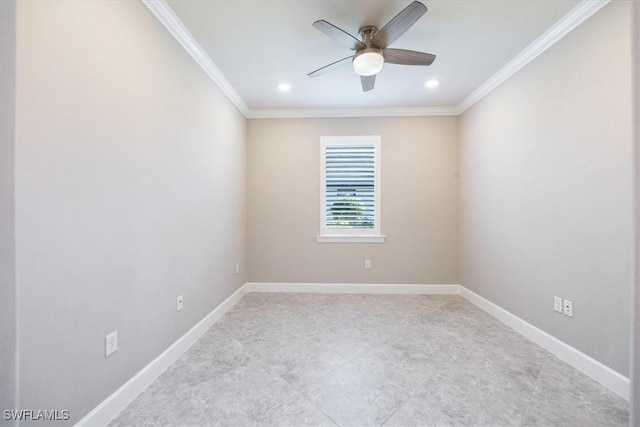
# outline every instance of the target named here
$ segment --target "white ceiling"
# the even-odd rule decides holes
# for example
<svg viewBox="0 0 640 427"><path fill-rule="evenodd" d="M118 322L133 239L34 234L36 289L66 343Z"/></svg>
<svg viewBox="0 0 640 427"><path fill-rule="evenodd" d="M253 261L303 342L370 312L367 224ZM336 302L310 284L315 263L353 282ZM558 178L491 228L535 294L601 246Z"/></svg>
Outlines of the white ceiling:
<svg viewBox="0 0 640 427"><path fill-rule="evenodd" d="M167 0L168 4L205 52L230 83L251 111L281 110L455 107L581 2L577 0L509 0L423 1L429 11L391 47L410 49L436 54L437 58L430 68L387 64L377 77L375 90L367 93L362 92L359 79L349 64L316 78L307 78L307 73L351 54L349 50L312 27L314 20L325 19L355 36L362 25L376 25L379 29L412 1L408 0L328 1L286 0ZM440 87L430 90L425 88L424 82L433 76L441 79ZM292 90L285 94L279 92L277 86L281 81L292 84Z"/></svg>

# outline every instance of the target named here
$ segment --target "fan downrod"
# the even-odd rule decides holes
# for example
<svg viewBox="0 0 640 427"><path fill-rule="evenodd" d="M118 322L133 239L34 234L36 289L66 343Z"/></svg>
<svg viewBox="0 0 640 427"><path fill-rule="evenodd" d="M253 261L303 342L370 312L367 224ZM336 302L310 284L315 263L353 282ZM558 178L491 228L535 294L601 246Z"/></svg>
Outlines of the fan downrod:
<svg viewBox="0 0 640 427"><path fill-rule="evenodd" d="M378 31L378 28L374 26L370 25L366 26L364 26L360 28L359 33L360 38L363 43L370 47L370 43L373 38Z"/></svg>

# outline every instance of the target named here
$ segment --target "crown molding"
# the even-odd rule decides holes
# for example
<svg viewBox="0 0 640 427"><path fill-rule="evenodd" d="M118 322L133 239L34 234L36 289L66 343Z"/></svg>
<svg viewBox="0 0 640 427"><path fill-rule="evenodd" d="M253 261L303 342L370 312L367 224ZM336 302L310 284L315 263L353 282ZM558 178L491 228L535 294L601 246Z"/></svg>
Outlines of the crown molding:
<svg viewBox="0 0 640 427"><path fill-rule="evenodd" d="M460 115L490 93L510 77L610 2L610 0L583 0L575 7L497 72L472 92L456 106L405 108L367 108L345 109L250 109L235 89L175 14L165 0L141 0L145 5L176 39L247 119L293 118L369 117L434 116Z"/></svg>
<svg viewBox="0 0 640 427"><path fill-rule="evenodd" d="M275 109L255 110L250 110L246 118L255 119L294 118L326 118L349 117L379 117L384 116L391 117L414 116L444 116L457 115L457 111L455 107L419 107L417 108L370 108L348 109L285 109L279 110Z"/></svg>
<svg viewBox="0 0 640 427"><path fill-rule="evenodd" d="M249 111L248 106L235 89L218 68L176 15L165 0L142 0L143 3L167 29L213 81L229 99L240 111L247 118Z"/></svg>
<svg viewBox="0 0 640 427"><path fill-rule="evenodd" d="M491 77L470 94L456 106L456 113L459 115L478 102L526 65L541 54L590 17L611 1L609 0L583 0L555 24L551 27Z"/></svg>

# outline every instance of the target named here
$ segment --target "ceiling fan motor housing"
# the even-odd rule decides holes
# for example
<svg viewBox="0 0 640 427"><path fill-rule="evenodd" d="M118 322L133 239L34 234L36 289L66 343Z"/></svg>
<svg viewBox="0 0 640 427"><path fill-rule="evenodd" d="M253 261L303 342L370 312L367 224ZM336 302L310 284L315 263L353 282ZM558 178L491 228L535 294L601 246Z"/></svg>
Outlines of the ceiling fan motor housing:
<svg viewBox="0 0 640 427"><path fill-rule="evenodd" d="M371 47L371 41L375 35L378 31L378 28L374 26L362 26L359 31L359 35L363 43L367 45L367 47Z"/></svg>

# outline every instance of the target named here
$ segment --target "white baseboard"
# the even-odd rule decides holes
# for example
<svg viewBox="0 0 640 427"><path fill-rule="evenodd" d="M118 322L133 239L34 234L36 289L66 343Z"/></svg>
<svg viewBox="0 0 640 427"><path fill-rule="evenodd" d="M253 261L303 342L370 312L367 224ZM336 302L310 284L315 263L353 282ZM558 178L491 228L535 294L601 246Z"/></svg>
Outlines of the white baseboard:
<svg viewBox="0 0 640 427"><path fill-rule="evenodd" d="M105 426L112 420L148 386L154 381L187 350L246 293L247 286L243 285L168 348L113 393L78 422L75 426Z"/></svg>
<svg viewBox="0 0 640 427"><path fill-rule="evenodd" d="M459 294L459 285L455 284L400 284L396 285L388 284L347 284L325 283L268 283L262 282L254 283L247 283L247 292L276 292L321 293L350 293L373 294Z"/></svg>
<svg viewBox="0 0 640 427"><path fill-rule="evenodd" d="M460 285L460 295L488 313L492 315L519 333L574 367L625 399L630 400L630 379L578 350L498 306L464 287Z"/></svg>

